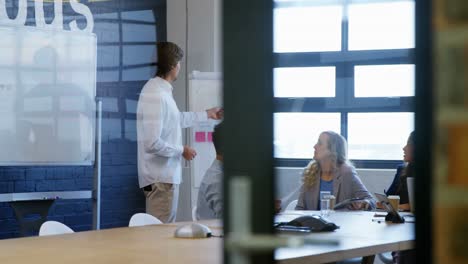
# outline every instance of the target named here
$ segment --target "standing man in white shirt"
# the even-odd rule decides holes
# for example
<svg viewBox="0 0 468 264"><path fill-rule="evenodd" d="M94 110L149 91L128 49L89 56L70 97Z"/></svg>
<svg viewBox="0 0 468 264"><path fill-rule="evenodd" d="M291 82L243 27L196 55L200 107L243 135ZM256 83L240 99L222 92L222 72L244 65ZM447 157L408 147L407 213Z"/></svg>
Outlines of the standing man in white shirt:
<svg viewBox="0 0 468 264"><path fill-rule="evenodd" d="M166 223L175 221L178 203L179 185L182 179L182 170L181 165L182 159L191 160L196 156L196 152L192 147L182 145L182 128L190 127L198 122L205 121L210 118L219 120L224 112L219 108L212 108L202 112L180 112L174 100L172 92L173 88L171 84L177 79L180 68L180 62L183 57L183 50L175 44L170 42L159 42L157 46L157 70L156 77L149 80L142 89L139 99L137 109L138 164L139 187L143 189L146 199L146 212Z"/></svg>

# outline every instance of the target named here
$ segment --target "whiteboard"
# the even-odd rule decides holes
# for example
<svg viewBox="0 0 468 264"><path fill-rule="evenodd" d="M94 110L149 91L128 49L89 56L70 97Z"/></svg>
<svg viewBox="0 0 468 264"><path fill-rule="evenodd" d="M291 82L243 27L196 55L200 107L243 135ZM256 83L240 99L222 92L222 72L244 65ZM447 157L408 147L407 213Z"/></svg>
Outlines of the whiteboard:
<svg viewBox="0 0 468 264"><path fill-rule="evenodd" d="M96 36L91 33L73 32L24 26L0 26L0 113L0 164L9 165L81 165L94 164L94 137L96 106L95 102L96 90Z"/></svg>
<svg viewBox="0 0 468 264"><path fill-rule="evenodd" d="M214 107L222 107L222 84L221 73L209 72L203 72L193 71L189 77L189 111L202 111ZM209 121L200 123L192 128L190 131L190 145L196 150L197 154L196 158L192 160L191 165L192 187L198 189L205 173L211 165L216 156L215 149L211 140L211 134L214 128L220 121L210 120Z"/></svg>

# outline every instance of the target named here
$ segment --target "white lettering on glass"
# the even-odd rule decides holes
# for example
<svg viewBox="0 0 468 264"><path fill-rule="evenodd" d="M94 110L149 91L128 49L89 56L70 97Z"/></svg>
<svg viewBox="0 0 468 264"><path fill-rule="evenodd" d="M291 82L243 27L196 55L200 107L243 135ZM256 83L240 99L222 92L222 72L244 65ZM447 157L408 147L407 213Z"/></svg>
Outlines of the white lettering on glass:
<svg viewBox="0 0 468 264"><path fill-rule="evenodd" d="M43 0L35 0L34 3L35 16L36 26L43 28L63 29L63 0L54 0L54 20L49 24L46 23L45 18ZM18 0L18 10L15 18L9 18L7 10L7 0L0 0L0 25L25 25L27 16L27 4L28 0ZM94 23L93 17L90 8L84 4L80 3L76 0L70 0L71 7L75 12L84 16L86 20L86 26L82 29L79 28L76 20L71 21L69 24L71 31L82 31L90 33L93 33ZM16 0L9 0L14 1Z"/></svg>
<svg viewBox="0 0 468 264"><path fill-rule="evenodd" d="M9 18L7 11L6 4L6 0L0 0L0 24L13 25L24 25L26 21L27 13L27 0L18 0L18 9L16 17L12 19Z"/></svg>
<svg viewBox="0 0 468 264"><path fill-rule="evenodd" d="M70 0L70 4L73 10L78 13L82 15L86 18L86 26L83 30L83 31L91 33L93 31L94 23L93 19L92 14L89 8L85 5L77 2L77 0ZM71 30L74 31L78 31L80 30L77 25L76 21L75 20L69 23L69 25Z"/></svg>
<svg viewBox="0 0 468 264"><path fill-rule="evenodd" d="M55 0L54 5L54 20L50 23L52 24L47 24L45 20L43 4L43 0L36 0L34 4L35 6L35 17L36 25L37 27L46 28L63 29L63 21L62 0Z"/></svg>

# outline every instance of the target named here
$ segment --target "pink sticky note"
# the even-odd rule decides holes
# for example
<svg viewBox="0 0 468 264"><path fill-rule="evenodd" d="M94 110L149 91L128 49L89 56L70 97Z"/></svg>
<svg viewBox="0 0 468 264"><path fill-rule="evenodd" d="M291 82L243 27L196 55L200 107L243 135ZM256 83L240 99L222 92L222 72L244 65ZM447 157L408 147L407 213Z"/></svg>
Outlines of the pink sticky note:
<svg viewBox="0 0 468 264"><path fill-rule="evenodd" d="M204 132L195 132L195 141L198 142L206 142L206 133Z"/></svg>
<svg viewBox="0 0 468 264"><path fill-rule="evenodd" d="M213 140L212 141L212 136L213 132L209 132L207 133L208 135L208 139L207 140L208 142L212 142Z"/></svg>

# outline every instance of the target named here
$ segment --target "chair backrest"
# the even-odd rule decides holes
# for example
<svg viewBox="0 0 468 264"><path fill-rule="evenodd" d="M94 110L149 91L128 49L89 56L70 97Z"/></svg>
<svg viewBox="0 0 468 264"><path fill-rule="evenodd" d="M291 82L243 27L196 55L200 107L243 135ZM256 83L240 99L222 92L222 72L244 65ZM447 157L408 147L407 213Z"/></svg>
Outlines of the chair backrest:
<svg viewBox="0 0 468 264"><path fill-rule="evenodd" d="M285 209L285 211L290 210L295 210L295 208L298 202L298 200L294 200L290 202Z"/></svg>
<svg viewBox="0 0 468 264"><path fill-rule="evenodd" d="M383 253L379 253L378 256L381 261L385 264L393 264L394 262L393 263L393 258L391 252L387 252Z"/></svg>
<svg viewBox="0 0 468 264"><path fill-rule="evenodd" d="M197 221L199 220L197 216L197 206L194 206L192 210L192 219L193 221Z"/></svg>
<svg viewBox="0 0 468 264"><path fill-rule="evenodd" d="M39 232L39 236L56 235L62 234L75 233L74 232L71 228L66 225L56 221L45 221L41 226Z"/></svg>
<svg viewBox="0 0 468 264"><path fill-rule="evenodd" d="M151 225L158 224L162 224L162 222L157 218L149 214L145 213L135 213L131 218L129 222L129 227L140 226Z"/></svg>

